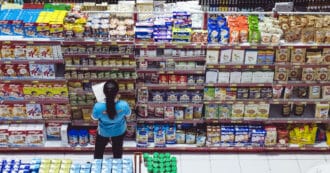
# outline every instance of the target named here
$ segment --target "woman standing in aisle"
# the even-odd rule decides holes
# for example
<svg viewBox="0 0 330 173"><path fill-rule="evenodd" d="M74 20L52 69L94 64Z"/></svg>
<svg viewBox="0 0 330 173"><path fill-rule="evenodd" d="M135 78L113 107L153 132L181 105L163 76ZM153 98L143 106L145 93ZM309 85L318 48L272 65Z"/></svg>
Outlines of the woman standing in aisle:
<svg viewBox="0 0 330 173"><path fill-rule="evenodd" d="M105 103L101 103L99 102L95 104L93 109L92 116L93 120L98 120L98 132L96 138L94 154L94 159L103 159L105 148L109 141L111 140L112 146L113 158L122 158L123 148L123 140L126 132L127 126L126 121L126 117L130 116L131 110L129 104L125 101L119 100L120 96L118 93L119 89L117 82L110 80L105 83L103 88L103 92L106 98Z"/></svg>

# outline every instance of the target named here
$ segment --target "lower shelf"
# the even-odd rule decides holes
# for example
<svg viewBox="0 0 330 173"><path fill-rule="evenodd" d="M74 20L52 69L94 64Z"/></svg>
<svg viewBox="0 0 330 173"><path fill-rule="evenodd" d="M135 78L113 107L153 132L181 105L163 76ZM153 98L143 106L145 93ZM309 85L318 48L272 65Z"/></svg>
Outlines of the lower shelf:
<svg viewBox="0 0 330 173"><path fill-rule="evenodd" d="M323 143L312 146L300 147L296 146L280 147L229 147L197 147L194 145L183 144L167 145L167 147L162 148L158 148L150 147L144 148L136 147L135 141L124 141L124 151L127 152L178 152L182 153L201 152L199 153L207 152L214 153L216 152L221 153L239 152L243 153L268 152L326 152L330 152L330 147ZM85 147L79 147L61 146L59 141L47 141L44 147L21 147L17 148L7 147L0 147L0 153L28 153L37 152L41 153L45 152L58 153L58 152L69 153L90 152L91 154L94 150L94 145L89 145ZM107 152L111 152L111 146L108 146L106 150Z"/></svg>

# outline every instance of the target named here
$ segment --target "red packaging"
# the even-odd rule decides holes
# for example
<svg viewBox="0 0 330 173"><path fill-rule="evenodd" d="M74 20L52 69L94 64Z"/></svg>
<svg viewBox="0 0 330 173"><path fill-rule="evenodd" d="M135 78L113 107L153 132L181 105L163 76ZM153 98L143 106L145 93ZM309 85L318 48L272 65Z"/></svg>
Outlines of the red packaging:
<svg viewBox="0 0 330 173"><path fill-rule="evenodd" d="M185 75L181 75L176 78L178 78L177 83L180 84L187 84L187 76Z"/></svg>
<svg viewBox="0 0 330 173"><path fill-rule="evenodd" d="M159 83L162 84L168 84L169 82L169 76L167 75L159 75Z"/></svg>
<svg viewBox="0 0 330 173"><path fill-rule="evenodd" d="M167 83L172 84L177 84L178 79L177 75L169 75L169 82Z"/></svg>
<svg viewBox="0 0 330 173"><path fill-rule="evenodd" d="M17 64L15 68L16 73L18 77L25 77L30 76L29 67L29 65L27 64Z"/></svg>
<svg viewBox="0 0 330 173"><path fill-rule="evenodd" d="M69 118L71 116L70 107L69 105L65 104L59 104L57 105L56 106L56 117L59 118Z"/></svg>
<svg viewBox="0 0 330 173"><path fill-rule="evenodd" d="M4 76L4 72L3 65L0 64L0 77Z"/></svg>
<svg viewBox="0 0 330 173"><path fill-rule="evenodd" d="M9 77L15 77L17 76L16 72L15 65L9 64L5 64L3 68L4 74L4 76Z"/></svg>
<svg viewBox="0 0 330 173"><path fill-rule="evenodd" d="M52 104L43 104L42 107L42 112L43 118L52 118L56 116L56 105Z"/></svg>
<svg viewBox="0 0 330 173"><path fill-rule="evenodd" d="M8 90L9 92L9 97L12 98L24 98L23 89L23 85L19 84L9 84Z"/></svg>
<svg viewBox="0 0 330 173"><path fill-rule="evenodd" d="M12 59L15 58L14 55L14 47L10 44L4 44L3 46L2 44L1 52L2 58L8 59Z"/></svg>
<svg viewBox="0 0 330 173"><path fill-rule="evenodd" d="M26 59L26 46L24 45L15 45L14 48L14 56L19 59Z"/></svg>
<svg viewBox="0 0 330 173"><path fill-rule="evenodd" d="M0 99L5 99L8 95L8 93L6 91L7 86L6 85L8 84L0 84Z"/></svg>

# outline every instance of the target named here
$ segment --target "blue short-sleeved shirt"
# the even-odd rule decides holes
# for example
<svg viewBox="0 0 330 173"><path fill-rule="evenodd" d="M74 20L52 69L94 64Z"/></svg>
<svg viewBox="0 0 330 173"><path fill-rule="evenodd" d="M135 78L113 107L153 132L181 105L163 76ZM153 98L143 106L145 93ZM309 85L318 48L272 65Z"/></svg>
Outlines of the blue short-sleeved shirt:
<svg viewBox="0 0 330 173"><path fill-rule="evenodd" d="M94 120L98 120L99 121L98 126L98 132L101 136L106 137L110 137L119 136L123 134L126 130L127 126L125 118L131 115L131 110L129 104L125 101L119 100L121 101L117 101L115 106L117 113L114 119L110 119L106 111L106 103L96 103L93 108L92 117Z"/></svg>

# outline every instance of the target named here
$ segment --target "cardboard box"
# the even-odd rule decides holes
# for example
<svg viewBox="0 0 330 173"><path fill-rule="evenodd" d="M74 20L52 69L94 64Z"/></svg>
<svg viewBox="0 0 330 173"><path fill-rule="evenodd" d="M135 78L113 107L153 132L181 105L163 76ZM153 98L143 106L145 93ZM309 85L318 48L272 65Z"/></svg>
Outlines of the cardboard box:
<svg viewBox="0 0 330 173"><path fill-rule="evenodd" d="M256 104L247 104L246 106L245 104L244 113L244 118L256 118L258 105Z"/></svg>
<svg viewBox="0 0 330 173"><path fill-rule="evenodd" d="M251 50L247 50L246 52L245 50L245 64L257 64L258 51Z"/></svg>
<svg viewBox="0 0 330 173"><path fill-rule="evenodd" d="M234 64L242 64L244 63L244 59L245 51L243 50L233 50L232 53L231 62Z"/></svg>
<svg viewBox="0 0 330 173"><path fill-rule="evenodd" d="M26 137L27 133L25 124L11 124L8 129L8 134L9 134L8 138L8 142L10 147L21 147L26 146Z"/></svg>
<svg viewBox="0 0 330 173"><path fill-rule="evenodd" d="M218 71L216 70L208 70L206 73L206 83L217 83L218 81Z"/></svg>
<svg viewBox="0 0 330 173"><path fill-rule="evenodd" d="M26 142L27 146L34 147L44 146L45 140L46 140L45 129L44 124L27 124L26 127Z"/></svg>
<svg viewBox="0 0 330 173"><path fill-rule="evenodd" d="M288 48L284 48L280 49L277 49L276 52L276 62L289 62L290 60L290 49Z"/></svg>
<svg viewBox="0 0 330 173"><path fill-rule="evenodd" d="M218 75L218 83L229 83L230 79L230 72L219 72Z"/></svg>
<svg viewBox="0 0 330 173"><path fill-rule="evenodd" d="M329 104L316 104L315 113L315 118L328 118L329 108Z"/></svg>
<svg viewBox="0 0 330 173"><path fill-rule="evenodd" d="M206 64L218 64L219 62L219 50L207 50L206 59Z"/></svg>
<svg viewBox="0 0 330 173"><path fill-rule="evenodd" d="M1 124L0 127L0 147L7 147L8 145L8 140L9 132L8 134L9 125L5 124Z"/></svg>
<svg viewBox="0 0 330 173"><path fill-rule="evenodd" d="M68 124L63 124L62 123L60 132L61 134L61 145L64 146L68 146L68 134L67 136L68 132L67 134Z"/></svg>
<svg viewBox="0 0 330 173"><path fill-rule="evenodd" d="M230 83L241 83L241 72L231 72L230 75Z"/></svg>
<svg viewBox="0 0 330 173"><path fill-rule="evenodd" d="M306 48L293 48L291 51L291 62L294 63L304 63L305 61L306 52Z"/></svg>
<svg viewBox="0 0 330 173"><path fill-rule="evenodd" d="M231 63L232 51L232 49L228 49L226 50L221 50L220 61L221 64Z"/></svg>
<svg viewBox="0 0 330 173"><path fill-rule="evenodd" d="M241 84L242 83L251 83L252 81L253 76L253 72L247 71L246 72L242 72Z"/></svg>
<svg viewBox="0 0 330 173"><path fill-rule="evenodd" d="M61 127L62 123L59 123L51 122L46 124L46 134L47 140L60 140L61 138Z"/></svg>

